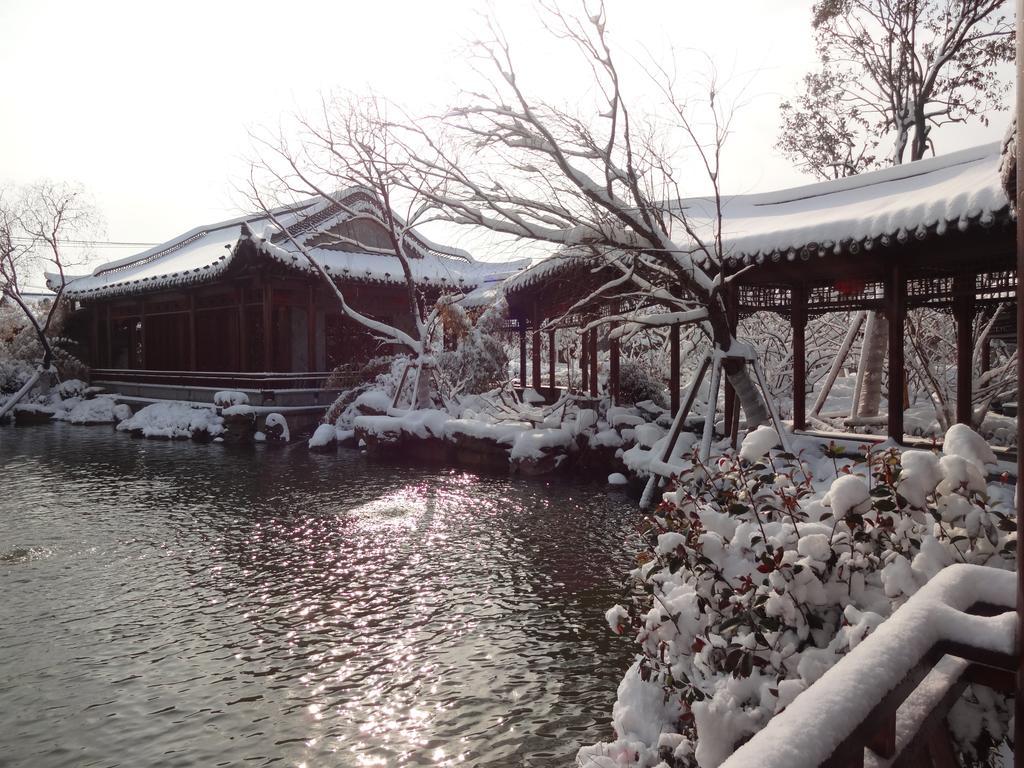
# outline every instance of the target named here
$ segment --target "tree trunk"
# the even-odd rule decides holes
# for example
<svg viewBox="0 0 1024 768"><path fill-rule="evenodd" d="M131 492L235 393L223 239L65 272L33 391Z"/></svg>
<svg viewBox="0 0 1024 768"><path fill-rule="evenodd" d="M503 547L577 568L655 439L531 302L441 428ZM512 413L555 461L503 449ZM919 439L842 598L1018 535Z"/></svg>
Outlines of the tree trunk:
<svg viewBox="0 0 1024 768"><path fill-rule="evenodd" d="M742 360L726 358L723 370L734 391L746 418L746 426L749 431L770 422L767 405L754 383L749 366ZM711 327L713 345L727 353L735 340L724 302L719 294L709 298L707 305L708 322Z"/></svg>
<svg viewBox="0 0 1024 768"><path fill-rule="evenodd" d="M858 369L858 389L851 414L852 418L878 416L881 395L882 373L888 342L888 324L884 315L877 311L871 311L868 316Z"/></svg>
<svg viewBox="0 0 1024 768"><path fill-rule="evenodd" d="M746 426L748 431L770 422L770 417L764 399L758 391L751 376L750 366L741 362L737 365L732 365L732 361L727 361L725 368L725 373L735 392L746 418Z"/></svg>
<svg viewBox="0 0 1024 768"><path fill-rule="evenodd" d="M431 365L421 358L418 368L414 386L413 405L414 410L434 408L432 394L432 385L433 378Z"/></svg>

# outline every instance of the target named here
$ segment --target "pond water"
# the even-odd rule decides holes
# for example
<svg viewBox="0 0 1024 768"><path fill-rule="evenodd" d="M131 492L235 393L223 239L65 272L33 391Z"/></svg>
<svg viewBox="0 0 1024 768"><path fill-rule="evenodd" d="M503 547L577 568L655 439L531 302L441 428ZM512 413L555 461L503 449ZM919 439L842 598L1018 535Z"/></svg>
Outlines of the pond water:
<svg viewBox="0 0 1024 768"><path fill-rule="evenodd" d="M456 471L374 465L354 450L313 456L301 446L232 450L222 446L135 440L102 427L0 428L0 766L444 766L571 766L578 746L607 737L615 689L632 653L629 643L608 633L602 613L617 600L634 551L635 505L598 485L488 478Z"/></svg>

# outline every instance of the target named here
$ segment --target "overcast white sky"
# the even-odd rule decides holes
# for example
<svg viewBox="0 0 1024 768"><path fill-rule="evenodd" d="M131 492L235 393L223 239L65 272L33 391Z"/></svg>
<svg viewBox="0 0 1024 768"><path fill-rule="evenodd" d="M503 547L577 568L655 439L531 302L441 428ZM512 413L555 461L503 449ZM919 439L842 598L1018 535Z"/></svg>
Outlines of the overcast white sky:
<svg viewBox="0 0 1024 768"><path fill-rule="evenodd" d="M282 113L308 109L322 91L372 89L416 110L452 102L466 75L463 51L482 27L479 15L489 7L478 0L376 0L372 2L194 2L187 0L161 4L111 1L0 0L0 70L6 73L0 129L0 182L24 183L42 177L80 182L91 192L105 219L107 240L161 242L194 227L238 214L234 184L245 175L249 128L276 125ZM705 50L736 86L746 84L745 99L728 146L723 190L735 193L780 188L804 181L773 148L778 130L777 107L814 63L809 0L609 0L609 28L622 57L649 54L666 62L671 48ZM573 104L586 84L566 75L565 52L538 33L531 4L509 0L492 4L530 77L548 95ZM941 153L1001 137L1009 117L997 114L989 128L945 128L936 138ZM106 250L101 260L129 255L130 250Z"/></svg>

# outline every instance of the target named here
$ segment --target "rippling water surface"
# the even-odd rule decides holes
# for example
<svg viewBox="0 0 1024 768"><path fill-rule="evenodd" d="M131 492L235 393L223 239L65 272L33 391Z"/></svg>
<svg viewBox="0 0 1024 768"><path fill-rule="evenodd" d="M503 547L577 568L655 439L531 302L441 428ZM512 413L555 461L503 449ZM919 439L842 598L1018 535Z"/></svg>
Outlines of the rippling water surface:
<svg viewBox="0 0 1024 768"><path fill-rule="evenodd" d="M534 482L371 464L354 451L312 456L299 445L282 450L233 451L217 445L140 441L100 428L56 426L0 430L0 766L418 766L422 765L571 766L577 747L608 736L608 715L631 648L604 628L603 611L615 601L632 554L629 537L637 518L630 501L594 485Z"/></svg>

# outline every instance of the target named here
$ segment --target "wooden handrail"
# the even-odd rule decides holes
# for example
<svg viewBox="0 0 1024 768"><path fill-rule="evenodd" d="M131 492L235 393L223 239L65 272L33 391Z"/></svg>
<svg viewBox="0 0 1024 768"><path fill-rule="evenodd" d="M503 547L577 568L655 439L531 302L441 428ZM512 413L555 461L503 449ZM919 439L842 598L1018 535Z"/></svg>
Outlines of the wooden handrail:
<svg viewBox="0 0 1024 768"><path fill-rule="evenodd" d="M865 639L723 763L722 768L863 768L866 748L895 765L914 766L923 749L951 751L941 722L967 684L985 685L1004 693L1013 692L1018 661L1015 634L1005 616L1014 614L1016 574L980 566L953 565L941 572ZM928 699L929 711L914 733L898 738L899 708L915 694ZM958 671L944 680L945 689L933 704L921 682L951 666ZM875 686L880 696L874 703L842 688L853 672L861 683ZM906 659L895 682L878 659ZM999 629L996 635L982 631L972 637L964 627ZM778 747L787 744L784 755Z"/></svg>

